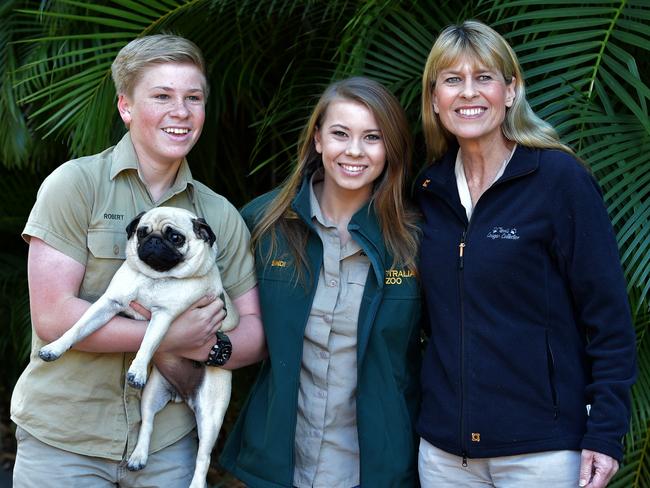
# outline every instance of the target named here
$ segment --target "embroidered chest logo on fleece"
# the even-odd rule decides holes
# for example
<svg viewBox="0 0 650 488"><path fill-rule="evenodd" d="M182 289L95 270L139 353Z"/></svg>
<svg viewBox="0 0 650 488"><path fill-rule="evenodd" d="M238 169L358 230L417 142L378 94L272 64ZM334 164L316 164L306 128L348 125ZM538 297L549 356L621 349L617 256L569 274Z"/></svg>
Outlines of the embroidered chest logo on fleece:
<svg viewBox="0 0 650 488"><path fill-rule="evenodd" d="M500 226L496 226L485 236L490 239L497 239L518 240L520 237L517 232L517 228L515 227L509 228L505 228Z"/></svg>

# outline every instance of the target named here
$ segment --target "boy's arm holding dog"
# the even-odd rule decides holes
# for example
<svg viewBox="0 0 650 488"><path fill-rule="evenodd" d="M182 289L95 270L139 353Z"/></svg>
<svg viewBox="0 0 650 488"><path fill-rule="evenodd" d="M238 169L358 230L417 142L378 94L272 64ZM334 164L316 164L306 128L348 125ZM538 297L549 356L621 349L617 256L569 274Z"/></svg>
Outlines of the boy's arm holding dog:
<svg viewBox="0 0 650 488"><path fill-rule="evenodd" d="M90 306L90 303L78 297L79 289L85 273L85 266L39 239L32 237L30 241L28 263L28 275L31 316L37 336L48 343L58 338L72 326ZM210 297L204 297L196 302L172 324L160 347L161 351L182 350L185 357L204 361L215 341L215 334L225 316L221 300ZM81 351L105 353L116 352L134 352L138 350L146 329L147 322L116 316L104 326L84 340L76 344L74 348Z"/></svg>
<svg viewBox="0 0 650 488"><path fill-rule="evenodd" d="M228 361L223 367L227 369L235 369L249 365L263 360L267 355L265 337L261 319L261 313L259 303L258 287L257 285L240 296L231 300L237 309L240 317L239 325L235 329L228 331L227 335L230 339L232 343L232 355Z"/></svg>
<svg viewBox="0 0 650 488"><path fill-rule="evenodd" d="M232 355L223 368L233 370L259 362L267 357L267 351L259 304L258 288L257 285L238 297L231 300L239 315L239 322L236 328L228 331L228 336L232 344ZM208 341L209 346L208 350L183 350L179 348L174 348L168 351L183 357L200 361L205 360L216 341L216 333ZM138 303L132 303L132 307L139 313L146 317L150 317L150 312ZM224 315L219 321L218 328L225 317ZM222 303L220 299L214 300ZM175 326L172 324L171 330Z"/></svg>

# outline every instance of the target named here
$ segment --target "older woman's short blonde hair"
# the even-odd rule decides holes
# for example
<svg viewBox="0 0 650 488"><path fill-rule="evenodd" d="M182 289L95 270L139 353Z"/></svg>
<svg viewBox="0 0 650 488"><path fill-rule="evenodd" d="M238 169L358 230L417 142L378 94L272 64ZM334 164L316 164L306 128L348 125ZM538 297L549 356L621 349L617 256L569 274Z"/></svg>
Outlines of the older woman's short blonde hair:
<svg viewBox="0 0 650 488"><path fill-rule="evenodd" d="M507 139L529 147L560 149L572 153L571 149L560 142L557 134L553 127L535 114L526 100L524 78L517 56L506 40L492 28L478 21L468 20L461 24L448 26L438 36L429 54L424 70L422 84L422 120L429 162L437 160L445 153L453 136L444 128L433 108L433 92L438 74L464 58L502 74L507 85L514 82L515 96L512 106L507 109L505 120L502 124L502 132Z"/></svg>
<svg viewBox="0 0 650 488"><path fill-rule="evenodd" d="M187 63L195 65L203 74L205 80L206 77L205 61L199 48L192 42L182 37L168 34L158 34L141 37L133 40L121 49L112 64L111 71L117 94L131 95L134 87L141 77L144 70L151 65L167 63ZM206 80L204 89L207 97L208 86Z"/></svg>

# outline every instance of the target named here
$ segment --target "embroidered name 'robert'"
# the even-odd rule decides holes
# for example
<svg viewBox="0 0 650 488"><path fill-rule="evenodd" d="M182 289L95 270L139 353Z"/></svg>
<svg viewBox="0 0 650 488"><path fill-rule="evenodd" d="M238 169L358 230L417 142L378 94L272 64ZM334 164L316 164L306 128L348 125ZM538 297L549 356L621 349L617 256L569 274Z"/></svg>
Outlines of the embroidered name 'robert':
<svg viewBox="0 0 650 488"><path fill-rule="evenodd" d="M107 220L118 220L123 221L124 219L124 215L122 214L108 213L104 213L104 219Z"/></svg>

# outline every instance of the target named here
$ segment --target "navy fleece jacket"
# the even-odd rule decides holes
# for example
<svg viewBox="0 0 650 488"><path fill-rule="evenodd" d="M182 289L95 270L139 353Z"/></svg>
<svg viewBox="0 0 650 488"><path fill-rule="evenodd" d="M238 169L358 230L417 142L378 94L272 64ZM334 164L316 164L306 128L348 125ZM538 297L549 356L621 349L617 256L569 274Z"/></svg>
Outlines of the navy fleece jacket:
<svg viewBox="0 0 650 488"><path fill-rule="evenodd" d="M422 174L417 184L418 199L424 218L421 254L421 273L431 334L422 369L423 399L418 424L419 435L441 449L470 457L489 457L561 449L589 449L622 459L622 439L628 428L630 412L629 390L635 378L635 339L615 237L598 186L588 171L574 157L561 151L532 149L518 146L502 177L480 197L469 222L459 199L454 171L456 148Z"/></svg>

